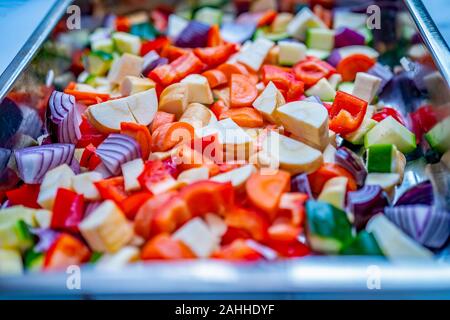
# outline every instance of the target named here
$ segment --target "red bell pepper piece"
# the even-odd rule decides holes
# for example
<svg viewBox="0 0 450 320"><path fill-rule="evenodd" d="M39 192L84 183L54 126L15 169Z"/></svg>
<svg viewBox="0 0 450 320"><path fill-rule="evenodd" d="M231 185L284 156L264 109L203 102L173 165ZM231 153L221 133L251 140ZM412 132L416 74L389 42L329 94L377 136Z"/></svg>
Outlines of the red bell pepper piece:
<svg viewBox="0 0 450 320"><path fill-rule="evenodd" d="M149 130L147 126L135 123L121 122L121 133L129 136L135 139L139 145L141 151L141 155L143 159L148 159L151 151L152 141L152 137Z"/></svg>
<svg viewBox="0 0 450 320"><path fill-rule="evenodd" d="M170 14L171 13L162 8L159 8L152 10L150 15L153 23L156 29L161 32L165 32L168 26L168 18Z"/></svg>
<svg viewBox="0 0 450 320"><path fill-rule="evenodd" d="M124 177L116 177L114 178L110 178L95 182L94 183L100 194L103 199L113 200L117 204L120 206L121 202L125 200L128 196L124 188Z"/></svg>
<svg viewBox="0 0 450 320"><path fill-rule="evenodd" d="M80 160L80 166L87 168L90 170L93 170L102 162L100 157L96 155L96 148L93 144L89 144L84 150Z"/></svg>
<svg viewBox="0 0 450 320"><path fill-rule="evenodd" d="M115 20L115 25L116 31L123 32L128 32L130 31L131 23L127 16L117 16Z"/></svg>
<svg viewBox="0 0 450 320"><path fill-rule="evenodd" d="M172 45L168 45L164 46L160 54L161 57L166 58L170 61L168 62L172 62L178 58L190 52L188 49L182 48L177 47Z"/></svg>
<svg viewBox="0 0 450 320"><path fill-rule="evenodd" d="M107 135L103 134L91 125L89 121L85 115L82 115L82 121L80 125L80 127L81 137L77 143L77 148L84 148L91 144L96 147L100 144L106 139Z"/></svg>
<svg viewBox="0 0 450 320"><path fill-rule="evenodd" d="M168 168L163 161L159 160L152 161L147 161L144 166L144 170L143 171L138 178L140 185L145 188L149 191L151 191L153 185L161 182L168 178L171 178L172 176Z"/></svg>
<svg viewBox="0 0 450 320"><path fill-rule="evenodd" d="M84 214L84 199L83 195L78 194L70 190L62 188L59 188L56 195L51 222L51 228L63 230L75 233L79 232L78 231L78 225L83 218Z"/></svg>
<svg viewBox="0 0 450 320"><path fill-rule="evenodd" d="M160 36L153 40L150 40L142 43L141 47L140 56L144 56L151 51L155 51L159 53L170 43L169 39L165 36Z"/></svg>
<svg viewBox="0 0 450 320"><path fill-rule="evenodd" d="M222 183L206 180L208 181L198 181L182 189L180 193L180 198L184 200L193 216L197 216L209 213L215 213L222 214L234 204L234 190L231 183Z"/></svg>
<svg viewBox="0 0 450 320"><path fill-rule="evenodd" d="M203 48L198 48L194 49L194 54L204 63L210 68L212 68L226 62L233 53L237 52L237 48L235 44L229 43L227 44L221 45L213 47Z"/></svg>
<svg viewBox="0 0 450 320"><path fill-rule="evenodd" d="M130 195L123 201L122 200L121 207L125 215L129 220L133 220L135 217L138 211L143 204L152 197L152 193L145 191L141 191Z"/></svg>
<svg viewBox="0 0 450 320"><path fill-rule="evenodd" d="M268 246L274 250L279 254L284 257L289 258L297 257L301 257L309 255L311 252L310 248L304 244L297 240L293 241L286 242L284 241L275 241L273 240L268 243Z"/></svg>
<svg viewBox="0 0 450 320"><path fill-rule="evenodd" d="M348 182L347 187L348 191L355 191L357 188L356 180L350 172L337 164L331 163L324 163L320 168L313 173L308 176L308 179L311 187L311 191L316 195L320 194L325 183L332 178L339 177L343 176L348 178Z"/></svg>
<svg viewBox="0 0 450 320"><path fill-rule="evenodd" d="M329 114L330 116L330 129L337 133L344 134L352 132L358 129L362 122L366 113L368 104L367 102L352 95L341 91L338 91L337 93Z"/></svg>
<svg viewBox="0 0 450 320"><path fill-rule="evenodd" d="M66 268L72 265L78 265L88 261L91 254L89 248L81 241L75 237L71 235L66 233L62 233L54 242L46 253L44 261L44 269L61 270Z"/></svg>
<svg viewBox="0 0 450 320"><path fill-rule="evenodd" d="M154 230L152 230L152 227L155 213L161 210L168 201L178 193L174 191L170 191L146 200L146 202L142 204L137 213L134 220L134 227L135 233L145 239L149 239Z"/></svg>
<svg viewBox="0 0 450 320"><path fill-rule="evenodd" d="M425 105L410 114L412 124L412 128L416 135L419 142L423 135L429 131L440 121L444 119L450 115L450 108L445 106L439 107L429 105Z"/></svg>
<svg viewBox="0 0 450 320"><path fill-rule="evenodd" d="M286 193L281 196L279 207L280 211L279 216L286 216L290 218L292 225L297 226L303 226L305 219L305 209L304 205L308 198L308 194L298 193Z"/></svg>
<svg viewBox="0 0 450 320"><path fill-rule="evenodd" d="M327 78L331 75L337 71L333 67L325 62L321 60L314 58L309 58L305 60L298 63L293 67L293 71L297 79L302 81L305 85L309 87L315 84L324 77Z"/></svg>
<svg viewBox="0 0 450 320"><path fill-rule="evenodd" d="M151 71L148 76L153 80L158 83L164 86L167 86L173 83L178 82L190 74L199 73L203 70L204 66L202 62L191 52L189 52L181 56L169 64L160 66Z"/></svg>
<svg viewBox="0 0 450 320"><path fill-rule="evenodd" d="M269 227L268 232L271 241L289 242L296 241L302 230L302 228L294 225L287 220L282 218L279 219L282 221L275 221L273 225Z"/></svg>
<svg viewBox="0 0 450 320"><path fill-rule="evenodd" d="M376 113L372 116L372 119L378 122L382 121L383 120L389 116L391 116L404 126L405 124L405 123L402 116L398 111L393 108L388 107L384 107L382 110Z"/></svg>
<svg viewBox="0 0 450 320"><path fill-rule="evenodd" d="M230 244L225 246L213 253L212 258L227 260L236 261L255 261L259 260L263 258L261 254L247 244L246 240L241 239L237 239Z"/></svg>
<svg viewBox="0 0 450 320"><path fill-rule="evenodd" d="M221 36L219 26L217 25L212 25L209 31L208 30L207 43L207 47L213 47L218 46L223 44L224 42Z"/></svg>
<svg viewBox="0 0 450 320"><path fill-rule="evenodd" d="M40 184L24 184L18 188L12 190L6 191L6 195L11 205L22 205L29 208L34 208L39 209L40 205L36 202L39 194L40 188Z"/></svg>
<svg viewBox="0 0 450 320"><path fill-rule="evenodd" d="M262 81L266 86L271 80L284 96L288 102L291 101L295 101L300 99L304 92L304 83L301 81L296 79L294 75L289 68L284 68L272 65L264 65L262 68Z"/></svg>
<svg viewBox="0 0 450 320"><path fill-rule="evenodd" d="M192 218L192 215L185 201L177 194L172 196L165 202L163 204L159 210L155 211L152 216L150 234L168 233L172 233L181 226Z"/></svg>
<svg viewBox="0 0 450 320"><path fill-rule="evenodd" d="M189 248L180 240L174 239L168 234L159 234L147 242L143 248L141 252L141 259L146 260L150 260L185 259L192 259L196 257Z"/></svg>
<svg viewBox="0 0 450 320"><path fill-rule="evenodd" d="M267 218L264 214L260 213L253 209L249 209L241 207L235 207L226 212L225 217L225 223L230 227L238 229L242 229L252 236L252 238L258 241L264 241L268 239L268 234L269 222Z"/></svg>
<svg viewBox="0 0 450 320"><path fill-rule="evenodd" d="M228 226L226 231L224 235L222 236L221 243L222 245L226 245L230 244L236 240L239 239L250 239L252 238L250 234L245 230L241 228L236 228Z"/></svg>

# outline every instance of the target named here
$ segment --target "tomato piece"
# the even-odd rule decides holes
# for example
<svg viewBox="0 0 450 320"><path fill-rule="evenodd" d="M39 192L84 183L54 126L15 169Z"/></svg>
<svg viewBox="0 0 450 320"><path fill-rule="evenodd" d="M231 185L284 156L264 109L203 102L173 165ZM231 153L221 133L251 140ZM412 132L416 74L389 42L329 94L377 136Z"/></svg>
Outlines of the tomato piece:
<svg viewBox="0 0 450 320"><path fill-rule="evenodd" d="M246 182L246 192L249 199L254 206L267 213L272 221L275 217L279 202L281 197L284 192L288 192L290 188L290 175L287 171L278 170L275 174L265 175L258 173L253 174Z"/></svg>
<svg viewBox="0 0 450 320"><path fill-rule="evenodd" d="M238 229L242 229L246 231L254 239L258 241L264 241L268 238L268 234L269 222L267 217L253 209L249 209L241 207L235 207L226 212L225 217L225 223L230 227Z"/></svg>
<svg viewBox="0 0 450 320"><path fill-rule="evenodd" d="M368 104L367 102L352 95L341 91L338 91L332 106L329 112L330 118L330 129L337 133L344 134L352 132L358 129L361 124L363 120L367 110Z"/></svg>
<svg viewBox="0 0 450 320"><path fill-rule="evenodd" d="M40 184L24 184L17 188L12 190L6 191L6 195L9 201L10 205L14 206L15 205L22 205L29 208L33 208L37 209L41 208L37 201L40 190Z"/></svg>
<svg viewBox="0 0 450 320"><path fill-rule="evenodd" d="M358 72L367 72L376 62L376 60L365 55L361 54L354 54L345 58L340 61L337 67L337 72L341 74L344 82L354 81Z"/></svg>
<svg viewBox="0 0 450 320"><path fill-rule="evenodd" d="M372 116L372 119L378 122L379 122L383 120L389 116L391 116L396 120L403 125L405 125L403 118L399 112L393 108L388 107L384 107L384 108L376 113Z"/></svg>
<svg viewBox="0 0 450 320"><path fill-rule="evenodd" d="M165 233L163 232L172 233L177 229L192 218L192 215L185 201L178 195L174 195L167 200L160 209L153 213L151 227L152 225L151 233L154 234Z"/></svg>
<svg viewBox="0 0 450 320"><path fill-rule="evenodd" d="M355 191L357 188L356 180L350 172L337 164L331 163L324 163L320 168L313 173L308 176L309 182L311 187L311 191L316 195L319 195L322 190L325 183L332 178L339 177L343 176L348 178L347 190L351 191Z"/></svg>
<svg viewBox="0 0 450 320"><path fill-rule="evenodd" d="M62 270L72 265L78 265L88 261L90 256L90 251L88 247L81 241L71 235L66 233L62 233L53 243L48 250L45 255L44 262L44 269L49 270L49 269L56 270Z"/></svg>
<svg viewBox="0 0 450 320"><path fill-rule="evenodd" d="M147 159L150 154L152 146L152 137L147 126L135 123L122 122L120 126L121 126L121 134L127 135L135 139L137 142L139 144L142 158Z"/></svg>
<svg viewBox="0 0 450 320"><path fill-rule="evenodd" d="M233 108L228 110L221 114L219 118L220 120L230 118L240 126L243 127L253 128L262 127L264 123L263 117L259 111L251 107L244 107L242 108Z"/></svg>
<svg viewBox="0 0 450 320"><path fill-rule="evenodd" d="M286 258L301 257L309 255L311 252L310 248L297 240L295 241L288 241L290 242L282 241L277 241L271 240L268 244L270 248L274 249L277 253Z"/></svg>
<svg viewBox="0 0 450 320"><path fill-rule="evenodd" d="M152 151L166 151L171 149L177 145L182 144L188 142L192 140L194 136L194 128L189 123L183 122L175 122L171 123L167 123L160 126L153 132L152 137Z"/></svg>
<svg viewBox="0 0 450 320"><path fill-rule="evenodd" d="M168 234L159 234L147 242L144 246L141 252L141 259L146 260L151 260L158 259L156 260L183 259L192 259L196 257L189 248L182 242L180 240L174 239Z"/></svg>
<svg viewBox="0 0 450 320"><path fill-rule="evenodd" d="M258 92L256 86L250 81L248 77L243 75L237 74L233 74L231 77L230 100L231 107L250 107L255 99L257 98Z"/></svg>
<svg viewBox="0 0 450 320"><path fill-rule="evenodd" d="M294 74L291 71L291 69L270 65L264 65L262 68L262 81L266 86L269 82L273 82L276 87L283 93L283 95L288 102L293 101L299 101L304 92L304 83L301 81L296 79Z"/></svg>

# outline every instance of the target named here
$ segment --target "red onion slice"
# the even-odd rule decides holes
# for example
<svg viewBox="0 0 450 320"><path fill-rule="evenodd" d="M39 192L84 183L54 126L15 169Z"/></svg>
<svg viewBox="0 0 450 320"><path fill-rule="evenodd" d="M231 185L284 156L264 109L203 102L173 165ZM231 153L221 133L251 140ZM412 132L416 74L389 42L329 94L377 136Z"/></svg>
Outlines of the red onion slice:
<svg viewBox="0 0 450 320"><path fill-rule="evenodd" d="M20 178L26 183L41 183L46 173L50 170L60 165L65 163L70 165L73 159L75 147L70 144L53 144L49 145L32 147L16 150L14 153Z"/></svg>
<svg viewBox="0 0 450 320"><path fill-rule="evenodd" d="M51 96L49 101L49 105L51 113L50 119L57 125L57 135L59 143L67 143L76 144L81 137L81 132L79 127L82 121L80 111L76 105L76 101L74 96L63 93L62 92L54 91Z"/></svg>
<svg viewBox="0 0 450 320"><path fill-rule="evenodd" d="M335 157L335 162L350 172L354 177L356 181L358 186L363 186L368 173L363 162L361 158L348 148L344 147L339 147L336 152Z"/></svg>
<svg viewBox="0 0 450 320"><path fill-rule="evenodd" d="M138 143L132 138L126 135L118 134L111 134L97 147L96 153L101 159L103 164L109 172L113 175L117 175L120 173L122 164L137 158L140 157L140 151Z"/></svg>
<svg viewBox="0 0 450 320"><path fill-rule="evenodd" d="M450 235L450 212L434 206L422 205L402 205L404 206L389 207L385 208L385 215L402 230L411 237L425 246L432 248L439 248L444 245Z"/></svg>

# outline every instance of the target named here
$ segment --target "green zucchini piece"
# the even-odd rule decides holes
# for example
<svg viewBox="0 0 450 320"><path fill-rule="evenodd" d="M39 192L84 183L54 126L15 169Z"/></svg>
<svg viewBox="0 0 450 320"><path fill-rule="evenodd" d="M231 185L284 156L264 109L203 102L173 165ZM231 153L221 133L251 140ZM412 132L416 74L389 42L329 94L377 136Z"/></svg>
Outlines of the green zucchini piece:
<svg viewBox="0 0 450 320"><path fill-rule="evenodd" d="M345 212L325 202L309 200L306 204L307 224L307 238L309 243L314 251L325 253L338 253L353 240L352 233L352 228Z"/></svg>
<svg viewBox="0 0 450 320"><path fill-rule="evenodd" d="M394 144L378 144L377 145L373 145L367 148L367 168L369 173L377 172L382 173L390 173L395 171L396 163L396 156L397 150Z"/></svg>
<svg viewBox="0 0 450 320"><path fill-rule="evenodd" d="M384 256L376 240L372 234L367 232L368 231L362 230L350 244L343 249L340 253L344 255L361 255L380 256Z"/></svg>

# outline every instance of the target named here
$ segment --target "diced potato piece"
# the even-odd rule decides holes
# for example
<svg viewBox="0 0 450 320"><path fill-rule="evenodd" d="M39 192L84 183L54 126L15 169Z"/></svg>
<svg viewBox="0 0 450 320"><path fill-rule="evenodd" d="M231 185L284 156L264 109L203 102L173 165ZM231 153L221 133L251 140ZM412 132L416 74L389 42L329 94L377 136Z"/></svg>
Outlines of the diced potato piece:
<svg viewBox="0 0 450 320"><path fill-rule="evenodd" d="M336 177L327 181L324 186L318 198L319 201L323 201L328 203L342 210L345 210L345 203L348 178L344 177Z"/></svg>
<svg viewBox="0 0 450 320"><path fill-rule="evenodd" d="M325 149L323 152L323 159L325 163L335 163L335 157L337 149L331 144L329 144Z"/></svg>
<svg viewBox="0 0 450 320"><path fill-rule="evenodd" d="M395 186L399 184L401 182L399 173L369 173L366 178L365 185L379 185L385 192L391 196L392 196L395 189Z"/></svg>
<svg viewBox="0 0 450 320"><path fill-rule="evenodd" d="M122 268L128 264L139 260L139 255L140 253L139 248L132 246L125 246L118 251L114 253L110 254L105 254L98 260L95 267L104 270L118 270Z"/></svg>
<svg viewBox="0 0 450 320"><path fill-rule="evenodd" d="M275 44L274 42L264 38L259 38L246 48L242 49L237 57L237 61L244 64L251 69L256 72L260 69L270 50Z"/></svg>
<svg viewBox="0 0 450 320"><path fill-rule="evenodd" d="M209 169L206 167L197 167L199 168L194 168L186 170L182 172L178 175L177 180L188 184L198 181L205 180L209 179Z"/></svg>
<svg viewBox="0 0 450 320"><path fill-rule="evenodd" d="M228 85L227 87L226 87L219 89L213 89L213 95L214 99L218 100L222 100L226 106L230 107L230 89Z"/></svg>
<svg viewBox="0 0 450 320"><path fill-rule="evenodd" d="M261 112L264 118L268 121L272 123L280 124L280 121L277 116L277 112L276 112L278 108L286 103L284 98L280 91L276 87L271 80L263 91L253 103L253 107Z"/></svg>
<svg viewBox="0 0 450 320"><path fill-rule="evenodd" d="M188 99L188 103L194 102L208 105L213 103L214 101L213 97L207 78L201 75L197 74L192 74L180 81L187 86Z"/></svg>
<svg viewBox="0 0 450 320"><path fill-rule="evenodd" d="M170 176L161 181L157 183L155 183L150 186L149 185L149 190L155 195L163 194L164 193L173 190L175 190L185 185L185 183L181 181L177 180Z"/></svg>
<svg viewBox="0 0 450 320"><path fill-rule="evenodd" d="M138 158L133 160L126 163L122 164L121 168L124 179L125 190L128 191L134 191L142 189L138 180L139 175L143 172L144 168L144 163L142 159Z"/></svg>
<svg viewBox="0 0 450 320"><path fill-rule="evenodd" d="M270 131L267 135L265 140L262 143L262 150L259 154L259 157L266 157L266 161L272 164L278 162L280 168L290 172L292 174L296 174L305 172L310 173L318 169L323 164L323 158L321 152L303 143L280 134L274 131ZM260 161L263 159L257 159Z"/></svg>
<svg viewBox="0 0 450 320"><path fill-rule="evenodd" d="M284 65L291 66L305 59L306 57L306 50L307 50L306 46L302 43L295 42L291 41L279 41L278 45L280 49L278 59L279 64Z"/></svg>
<svg viewBox="0 0 450 320"><path fill-rule="evenodd" d="M127 96L135 94L144 91L154 88L155 88L155 82L148 78L144 78L133 76L126 76L123 80L120 85L120 91L122 95L123 96Z"/></svg>
<svg viewBox="0 0 450 320"><path fill-rule="evenodd" d="M131 112L133 117L137 123L147 126L152 122L158 110L158 101L156 91L153 87L152 89L134 94L126 98L125 98L128 106Z"/></svg>
<svg viewBox="0 0 450 320"><path fill-rule="evenodd" d="M23 265L21 255L18 250L6 249L0 249L0 276L12 276L21 275L23 272Z"/></svg>
<svg viewBox="0 0 450 320"><path fill-rule="evenodd" d="M220 238L211 231L206 223L200 218L194 218L184 225L173 234L173 238L182 241L185 245L189 247L194 254L198 257L203 258L209 257L212 253L218 246L220 242Z"/></svg>
<svg viewBox="0 0 450 320"><path fill-rule="evenodd" d="M296 101L287 104L277 109L278 116L285 129L293 134L298 140L310 145L315 148L322 150L328 145L329 141L328 112L324 106L318 103L305 101Z"/></svg>
<svg viewBox="0 0 450 320"><path fill-rule="evenodd" d="M285 32L288 24L292 20L294 16L291 13L287 12L279 12L271 25L271 29L273 33L278 33Z"/></svg>
<svg viewBox="0 0 450 320"><path fill-rule="evenodd" d="M228 227L223 218L222 218L216 214L211 213L207 213L204 219L212 233L217 236L221 238L226 232L228 228Z"/></svg>
<svg viewBox="0 0 450 320"><path fill-rule="evenodd" d="M58 188L72 189L72 179L75 175L71 168L67 164L63 164L53 169L48 171L45 175L42 183L41 184L37 202L41 207L45 209L52 210Z"/></svg>
<svg viewBox="0 0 450 320"><path fill-rule="evenodd" d="M104 179L100 173L93 171L77 175L72 178L72 183L74 191L79 194L83 195L85 199L90 200L100 200L100 195L97 189L93 183Z"/></svg>
<svg viewBox="0 0 450 320"><path fill-rule="evenodd" d="M112 35L112 39L114 43L115 46L120 53L128 53L136 55L140 54L141 44L140 38L137 36L133 35L129 33L121 32L117 32Z"/></svg>
<svg viewBox="0 0 450 320"><path fill-rule="evenodd" d="M327 26L323 23L321 19L316 16L309 8L305 7L295 15L295 17L291 20L287 26L287 30L288 34L297 39L301 40L305 40L306 34L307 29L312 28L327 28Z"/></svg>
<svg viewBox="0 0 450 320"><path fill-rule="evenodd" d="M116 60L113 63L107 77L110 82L115 84L120 85L127 76L133 76L137 77L141 74L142 66L144 61L143 58L132 54L126 53Z"/></svg>
<svg viewBox="0 0 450 320"><path fill-rule="evenodd" d="M363 100L368 102L370 104L375 97L380 87L381 83L381 78L362 72L358 72L356 76L355 85L353 91L353 95Z"/></svg>
<svg viewBox="0 0 450 320"><path fill-rule="evenodd" d="M177 119L179 119L188 106L188 93L186 84L179 83L175 83L165 88L160 95L159 110L174 114L176 115Z"/></svg>
<svg viewBox="0 0 450 320"><path fill-rule="evenodd" d="M125 98L121 99L111 100L98 104L90 106L87 110L87 115L90 122L95 128L104 133L112 133L120 131L120 126L121 122L136 122L129 108Z"/></svg>
<svg viewBox="0 0 450 320"><path fill-rule="evenodd" d="M106 200L78 225L81 233L93 250L101 252L107 252L112 253L117 251L128 243L134 237L133 228L120 209L112 200Z"/></svg>
<svg viewBox="0 0 450 320"><path fill-rule="evenodd" d="M202 128L210 123L212 117L212 113L210 109L199 103L190 103L179 120L181 122L185 122L191 124L195 128Z"/></svg>
<svg viewBox="0 0 450 320"><path fill-rule="evenodd" d="M256 170L256 169L253 164L250 164L215 176L211 178L212 181L221 182L231 182L234 188L240 188L245 185L245 183Z"/></svg>

